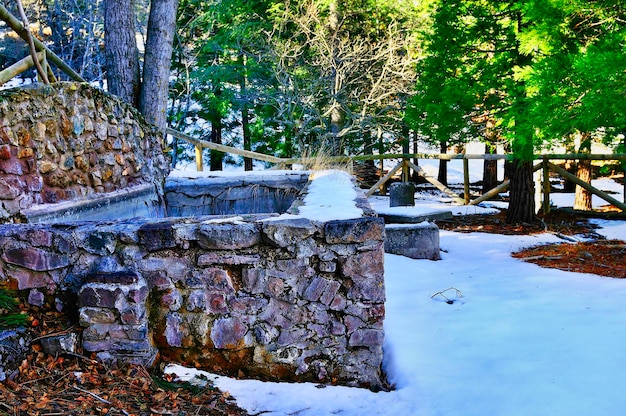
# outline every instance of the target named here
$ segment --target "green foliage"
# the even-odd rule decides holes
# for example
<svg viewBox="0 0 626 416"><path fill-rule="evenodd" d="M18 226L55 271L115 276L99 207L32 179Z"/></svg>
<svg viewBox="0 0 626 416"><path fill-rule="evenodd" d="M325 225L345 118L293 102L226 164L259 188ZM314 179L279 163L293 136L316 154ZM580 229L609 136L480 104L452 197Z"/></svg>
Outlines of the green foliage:
<svg viewBox="0 0 626 416"><path fill-rule="evenodd" d="M5 290L0 290L0 329L22 326L26 324L28 318L26 314L14 313L19 305L19 303L15 297L9 292Z"/></svg>
<svg viewBox="0 0 626 416"><path fill-rule="evenodd" d="M275 0L183 0L179 9L179 30L174 59L174 71L178 76L171 95L173 103L170 120L174 127L202 137L209 125L220 125L224 132L225 144L239 145L247 132L252 149L281 156L296 156L312 146L318 147L333 135L340 137L347 152L360 153L368 145L364 137L372 137L377 130L392 143L401 135L403 106L412 84L413 68L408 64L414 55L412 38L418 19L413 6L392 1L352 0L345 2L310 0L287 2ZM335 9L340 19L339 29L334 32L329 27ZM341 115L339 122L332 121L331 113L337 109ZM244 122L244 114L248 114L248 122Z"/></svg>

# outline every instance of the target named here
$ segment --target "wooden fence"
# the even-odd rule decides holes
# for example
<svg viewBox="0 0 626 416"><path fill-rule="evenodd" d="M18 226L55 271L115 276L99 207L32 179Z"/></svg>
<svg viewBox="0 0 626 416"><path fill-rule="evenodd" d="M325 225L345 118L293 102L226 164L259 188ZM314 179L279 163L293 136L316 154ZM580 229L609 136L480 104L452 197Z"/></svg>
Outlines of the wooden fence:
<svg viewBox="0 0 626 416"><path fill-rule="evenodd" d="M325 162L338 164L369 160L401 160L384 175L379 181L366 191L366 196L371 196L393 177L402 170L402 180L409 181L408 169L412 169L420 176L451 198L456 203L462 205L476 205L506 191L510 185L510 181L506 180L499 185L473 200L470 197L469 160L512 160L512 155L474 154L394 154L324 157ZM626 213L626 193L624 203L581 180L564 169L550 162L552 160L611 160L626 161L626 154L584 154L536 154L534 158L541 161L534 166L534 171L542 170L542 208L546 214L550 209L550 189L549 172L552 171L571 181L618 208ZM280 167L284 167L295 164L308 165L315 165L316 158L279 158L197 139L172 129L168 129L167 133L173 136L188 141L196 147L196 167L199 171L203 170L202 149L206 148L272 163ZM430 175L419 166L413 163L410 159L463 160L464 193L462 197Z"/></svg>

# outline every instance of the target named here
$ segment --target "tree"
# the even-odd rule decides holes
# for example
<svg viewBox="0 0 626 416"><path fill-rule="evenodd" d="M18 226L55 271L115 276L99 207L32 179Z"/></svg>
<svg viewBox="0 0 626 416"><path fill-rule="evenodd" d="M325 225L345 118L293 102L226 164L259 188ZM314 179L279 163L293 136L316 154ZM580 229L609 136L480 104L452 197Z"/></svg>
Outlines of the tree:
<svg viewBox="0 0 626 416"><path fill-rule="evenodd" d="M108 91L135 107L139 107L139 96L141 84L140 79L139 53L137 45L134 12L135 0L106 0L104 4L104 23L107 84Z"/></svg>
<svg viewBox="0 0 626 416"><path fill-rule="evenodd" d="M626 113L622 104L626 78L624 71L626 64L624 41L626 37L626 9L624 5L611 1L553 1L546 4L537 4L533 10L533 18L540 41L533 44L543 58L535 64L533 70L523 75L531 87L532 111L541 139L548 143L558 142L561 137L581 137L578 153L590 153L591 141L595 137L611 142L623 132ZM588 210L592 208L590 193L577 185L576 190L575 208ZM591 163L587 159L578 162L578 177L588 183L591 179Z"/></svg>
<svg viewBox="0 0 626 416"><path fill-rule="evenodd" d="M111 37L105 37L108 62L107 83L114 85L114 92L122 94L122 98L137 106L148 122L156 125L165 136L169 81L170 65L174 33L176 25L176 12L179 0L155 0L151 1L143 68L143 79L137 89L139 61L136 46L134 24L134 1L105 0L105 33ZM113 27L113 25L127 25L123 27Z"/></svg>
<svg viewBox="0 0 626 416"><path fill-rule="evenodd" d="M532 222L534 218L534 196L532 179L533 131L527 117L527 101L525 85L515 74L532 63L532 55L520 47L519 39L524 35L527 25L523 18L523 2L503 2L476 0L472 1L438 1L432 16L433 22L432 29L425 34L427 53L418 65L417 92L410 102L407 111L407 120L418 133L437 143L443 143L442 148L451 143L462 143L479 138L488 139L496 137L508 140L515 157L511 171L510 201L507 222Z"/></svg>

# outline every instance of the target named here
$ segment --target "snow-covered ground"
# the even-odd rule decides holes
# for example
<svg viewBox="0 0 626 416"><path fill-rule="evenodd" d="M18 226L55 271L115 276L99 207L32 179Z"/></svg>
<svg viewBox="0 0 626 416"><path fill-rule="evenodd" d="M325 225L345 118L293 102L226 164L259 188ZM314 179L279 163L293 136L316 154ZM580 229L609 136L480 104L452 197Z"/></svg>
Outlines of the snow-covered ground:
<svg viewBox="0 0 626 416"><path fill-rule="evenodd" d="M512 258L511 252L533 245L561 241L553 234L530 236L508 236L478 233L463 234L441 231L442 261L414 260L394 255L385 255L386 304L384 368L396 389L390 392L373 393L364 389L328 386L324 388L308 383L299 384L263 382L209 375L218 387L235 397L238 404L252 414L320 416L333 415L425 415L466 416L591 415L616 416L626 414L626 312L626 281L544 268ZM418 198L415 210L445 209L468 214L489 211L489 207L453 207L431 198ZM595 221L602 227L598 233L626 241L626 221ZM194 371L178 367L169 369L184 377L193 375ZM455 301L449 305L440 293ZM376 200L373 205L384 206L384 201Z"/></svg>

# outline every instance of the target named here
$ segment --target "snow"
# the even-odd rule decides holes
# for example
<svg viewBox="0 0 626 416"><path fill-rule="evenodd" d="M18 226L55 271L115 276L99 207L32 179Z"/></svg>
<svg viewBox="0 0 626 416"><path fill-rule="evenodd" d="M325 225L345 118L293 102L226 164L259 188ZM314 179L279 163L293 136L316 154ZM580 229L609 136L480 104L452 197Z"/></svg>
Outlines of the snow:
<svg viewBox="0 0 626 416"><path fill-rule="evenodd" d="M222 390L227 391L251 414L317 416L336 415L444 415L449 416L526 415L623 415L626 408L626 378L622 372L626 359L626 315L624 311L626 281L597 276L543 268L511 257L511 253L525 247L564 241L549 233L531 236L511 236L477 233L466 234L440 231L442 261L416 260L389 254L385 255L386 301L384 368L396 390L374 393L364 389L331 386L239 380L201 372ZM456 213L470 214L488 211L488 206L458 207L440 203L434 198L418 199L414 210L452 210ZM626 239L626 221L592 220L601 228L597 231L608 238ZM186 381L200 371L172 365L165 369ZM338 196L328 190L315 204L334 204ZM553 195L553 202L562 203L574 196ZM623 188L616 184L617 199L623 199ZM374 199L372 205L384 208L383 200Z"/></svg>

